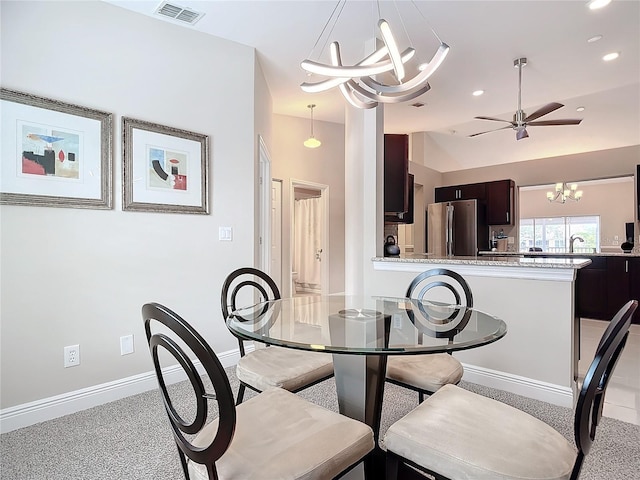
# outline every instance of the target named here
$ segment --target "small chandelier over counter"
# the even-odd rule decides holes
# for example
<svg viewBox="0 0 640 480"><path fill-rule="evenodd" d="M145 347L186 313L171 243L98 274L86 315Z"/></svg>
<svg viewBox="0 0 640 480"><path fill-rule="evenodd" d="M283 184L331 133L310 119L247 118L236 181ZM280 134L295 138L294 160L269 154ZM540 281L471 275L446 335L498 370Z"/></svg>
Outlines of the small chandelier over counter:
<svg viewBox="0 0 640 480"><path fill-rule="evenodd" d="M316 148L320 146L321 142L317 139L314 137L313 126L313 108L317 105L313 104L311 104L307 106L311 111L311 132L310 137L306 140L303 143L305 147L310 148Z"/></svg>
<svg viewBox="0 0 640 480"><path fill-rule="evenodd" d="M578 201L582 198L583 192L582 190L578 190L578 185L575 183L568 184L565 182L561 182L555 184L555 191L551 191L547 192L547 199L551 202L555 202L564 204L567 200Z"/></svg>
<svg viewBox="0 0 640 480"><path fill-rule="evenodd" d="M433 29L430 29L440 44L432 59L418 66L418 71L411 79L405 80L405 65L417 53L411 46L401 52L388 22L380 17L378 25L383 45L371 54L354 65L343 65L339 42L330 43L330 65L308 59L301 62L301 67L310 74L320 75L327 78L318 82L305 82L301 84L302 90L308 93L316 93L338 87L345 99L356 108L365 109L374 108L380 103L399 103L411 100L427 92L431 88L427 80L439 67L449 52L450 47L439 38ZM317 41L316 46L336 13L333 25L329 31L333 30L347 0L339 0ZM390 71L395 79L394 83L388 84L377 81L372 77ZM420 15L424 17L413 1L412 2ZM378 15L380 9L378 4Z"/></svg>

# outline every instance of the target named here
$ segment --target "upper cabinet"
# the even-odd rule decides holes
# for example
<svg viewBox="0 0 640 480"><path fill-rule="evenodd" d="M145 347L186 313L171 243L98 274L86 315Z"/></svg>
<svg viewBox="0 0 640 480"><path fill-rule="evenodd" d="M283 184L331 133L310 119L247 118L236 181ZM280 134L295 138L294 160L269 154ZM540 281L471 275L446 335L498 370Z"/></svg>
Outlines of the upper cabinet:
<svg viewBox="0 0 640 480"><path fill-rule="evenodd" d="M408 168L409 164L408 153L408 135L400 134L384 134L384 208L385 214L395 214L408 212L409 208L409 177Z"/></svg>
<svg viewBox="0 0 640 480"><path fill-rule="evenodd" d="M490 225L513 225L514 195L515 184L513 180L499 180L485 183L487 214L487 223Z"/></svg>
<svg viewBox="0 0 640 480"><path fill-rule="evenodd" d="M477 183L475 184L471 184L442 187L435 188L435 199L436 203L439 202L476 199L482 200L485 199L485 183Z"/></svg>
<svg viewBox="0 0 640 480"><path fill-rule="evenodd" d="M476 199L482 201L486 204L487 222L490 225L513 225L514 221L513 215L514 209L514 194L515 184L513 180L499 180L497 181L442 187L435 188L435 201L440 202Z"/></svg>

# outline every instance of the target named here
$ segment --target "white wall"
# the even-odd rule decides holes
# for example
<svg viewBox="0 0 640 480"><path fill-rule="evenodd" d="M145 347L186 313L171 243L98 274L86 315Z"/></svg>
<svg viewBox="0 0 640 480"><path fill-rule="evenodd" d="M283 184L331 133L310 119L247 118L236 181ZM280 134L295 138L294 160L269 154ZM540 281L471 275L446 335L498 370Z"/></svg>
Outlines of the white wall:
<svg viewBox="0 0 640 480"><path fill-rule="evenodd" d="M289 275L291 271L291 247L290 242L291 228L290 213L294 201L290 197L291 180L310 182L329 186L329 293L344 292L345 226L345 160L344 125L314 120L314 136L322 142L321 146L315 149L310 149L303 146L303 142L308 138L310 131L310 119L306 119L281 115L273 115L273 146L271 150L272 162L272 178L283 180L282 205L282 270L283 280L282 290L283 296L288 296L290 291Z"/></svg>
<svg viewBox="0 0 640 480"><path fill-rule="evenodd" d="M255 67L255 52L250 48L136 14L103 2L1 2L1 52L2 86L114 113L114 209L109 211L15 206L0 206L1 236L1 407L4 408L146 372L152 369L140 314L142 303L156 300L176 310L202 332L218 353L238 347L221 319L219 298L221 285L228 271L254 262L256 141L259 132L271 138L266 114L271 109L265 84L254 86L254 76L264 83ZM131 117L210 135L210 215L152 214L122 211L121 116ZM80 343L81 366L63 369L63 346ZM136 353L120 357L119 336L134 333ZM233 226L233 242L218 242L218 226Z"/></svg>
<svg viewBox="0 0 640 480"><path fill-rule="evenodd" d="M514 179L516 187L550 184L565 180L575 182L631 175L635 175L636 165L640 163L640 145L626 147L546 158L443 173L441 186L481 182L503 179ZM511 228L505 227L505 234L518 238L518 230L517 225ZM429 154L438 155L438 151L430 151L425 158L425 165L429 166ZM516 192L516 219L520 218L519 212L519 200ZM631 206L635 212L636 199ZM636 222L636 232L640 231L638 222ZM630 207L624 206L625 210Z"/></svg>
<svg viewBox="0 0 640 480"><path fill-rule="evenodd" d="M564 204L548 201L545 193L551 189L521 189L519 193L520 213L520 218L533 218L567 216L592 215L600 216L600 248L609 248L614 251L621 252L620 245L626 240L625 229L625 222L635 222L634 211L634 184L633 177L624 177L624 179L613 181L579 183L579 190L583 190L583 197L579 202L568 201Z"/></svg>

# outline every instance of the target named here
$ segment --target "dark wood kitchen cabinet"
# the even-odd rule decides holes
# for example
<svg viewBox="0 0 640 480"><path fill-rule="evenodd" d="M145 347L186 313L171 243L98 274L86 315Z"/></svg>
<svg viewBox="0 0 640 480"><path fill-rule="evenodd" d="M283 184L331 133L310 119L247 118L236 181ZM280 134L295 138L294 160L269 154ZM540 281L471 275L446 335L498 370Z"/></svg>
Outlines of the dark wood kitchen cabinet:
<svg viewBox="0 0 640 480"><path fill-rule="evenodd" d="M476 199L485 202L487 215L487 223L490 225L514 225L514 199L515 181L507 179L488 182L470 184L439 187L435 188L435 202L444 202L448 201Z"/></svg>
<svg viewBox="0 0 640 480"><path fill-rule="evenodd" d="M640 257L634 257L629 259L629 299L634 299L640 301ZM640 312L637 308L631 323L640 324Z"/></svg>
<svg viewBox="0 0 640 480"><path fill-rule="evenodd" d="M487 212L487 223L490 225L513 225L514 221L513 217L514 205L514 196L515 182L512 180L499 180L485 183L485 197Z"/></svg>
<svg viewBox="0 0 640 480"><path fill-rule="evenodd" d="M605 256L586 256L593 262L588 266L578 270L576 284L576 316L604 320L610 320L625 303L632 299L640 300L640 257ZM640 312L633 316L633 323L640 323Z"/></svg>
<svg viewBox="0 0 640 480"><path fill-rule="evenodd" d="M608 315L606 298L607 298L607 257L589 257L593 263L578 270L576 284L576 315L580 317L599 319L606 319Z"/></svg>
<svg viewBox="0 0 640 480"><path fill-rule="evenodd" d="M409 207L409 191L408 186L409 180L408 165L409 167L408 146L408 135L402 134L384 134L384 210L385 214L403 213L408 211Z"/></svg>
<svg viewBox="0 0 640 480"><path fill-rule="evenodd" d="M409 203L407 211L405 212L385 213L384 219L386 224L414 224L414 196L415 180L413 174L409 174L408 188L409 196Z"/></svg>
<svg viewBox="0 0 640 480"><path fill-rule="evenodd" d="M442 187L437 187L435 190L435 202L442 202L460 200L468 200L472 199L485 200L485 183L477 183L475 184L470 184Z"/></svg>
<svg viewBox="0 0 640 480"><path fill-rule="evenodd" d="M629 266L630 260L623 257L607 257L607 317L612 318L615 314L630 298L630 283Z"/></svg>

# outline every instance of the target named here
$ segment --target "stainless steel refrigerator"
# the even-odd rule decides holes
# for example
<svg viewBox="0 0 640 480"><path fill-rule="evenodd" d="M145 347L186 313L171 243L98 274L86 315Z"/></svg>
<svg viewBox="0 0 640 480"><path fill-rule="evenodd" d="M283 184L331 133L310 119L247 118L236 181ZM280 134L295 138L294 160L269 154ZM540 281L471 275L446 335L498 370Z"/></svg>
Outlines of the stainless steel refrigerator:
<svg viewBox="0 0 640 480"><path fill-rule="evenodd" d="M427 208L427 253L443 256L476 256L479 250L489 250L489 228L486 222L486 208L484 204L474 200L459 200L455 201L429 204Z"/></svg>

